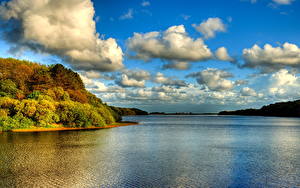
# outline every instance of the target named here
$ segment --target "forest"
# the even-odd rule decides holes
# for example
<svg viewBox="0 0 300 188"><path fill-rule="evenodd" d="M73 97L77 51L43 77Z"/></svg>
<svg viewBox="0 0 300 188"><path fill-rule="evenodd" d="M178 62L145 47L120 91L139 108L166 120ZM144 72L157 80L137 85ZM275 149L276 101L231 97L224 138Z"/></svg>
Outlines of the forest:
<svg viewBox="0 0 300 188"><path fill-rule="evenodd" d="M0 131L8 131L13 129L43 127L54 127L58 126L71 127L76 127L105 126L116 122L120 122L123 115L147 115L147 112L134 108L122 108L109 106L103 102L93 94L86 90L84 84L79 75L79 74L59 64L47 66L36 63L10 58L0 58Z"/></svg>
<svg viewBox="0 0 300 188"><path fill-rule="evenodd" d="M295 101L281 102L264 106L262 108L258 109L249 109L233 111L223 111L218 114L221 115L239 115L258 116L270 116L289 117L300 117L300 100L297 100Z"/></svg>

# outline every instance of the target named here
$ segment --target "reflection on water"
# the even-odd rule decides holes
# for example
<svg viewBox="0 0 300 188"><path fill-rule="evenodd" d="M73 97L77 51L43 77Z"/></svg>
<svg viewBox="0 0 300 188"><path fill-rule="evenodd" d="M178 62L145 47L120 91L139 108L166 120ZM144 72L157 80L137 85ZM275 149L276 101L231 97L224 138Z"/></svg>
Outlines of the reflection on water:
<svg viewBox="0 0 300 188"><path fill-rule="evenodd" d="M0 133L0 187L300 187L300 119L292 118L225 116L131 116L125 120L139 121L142 125L116 128L103 130L37 133Z"/></svg>

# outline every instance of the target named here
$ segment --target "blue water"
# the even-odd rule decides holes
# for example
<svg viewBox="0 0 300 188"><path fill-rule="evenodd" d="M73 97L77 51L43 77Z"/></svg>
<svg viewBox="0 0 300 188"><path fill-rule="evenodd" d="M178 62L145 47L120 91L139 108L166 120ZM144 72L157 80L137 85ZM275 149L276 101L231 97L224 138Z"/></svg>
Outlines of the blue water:
<svg viewBox="0 0 300 188"><path fill-rule="evenodd" d="M0 187L300 187L300 118L225 116L129 116L124 120L139 121L140 125L92 131L79 131L36 133L0 133Z"/></svg>

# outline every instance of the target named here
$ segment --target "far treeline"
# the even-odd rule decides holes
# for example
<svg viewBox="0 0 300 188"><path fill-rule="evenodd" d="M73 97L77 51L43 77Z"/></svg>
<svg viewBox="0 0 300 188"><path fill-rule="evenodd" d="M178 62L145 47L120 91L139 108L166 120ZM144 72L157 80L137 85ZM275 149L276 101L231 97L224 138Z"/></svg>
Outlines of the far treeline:
<svg viewBox="0 0 300 188"><path fill-rule="evenodd" d="M268 105L263 107L259 109L249 109L233 111L223 111L218 114L221 115L238 115L257 116L270 116L289 117L300 117L300 100L295 100L297 101L281 102L277 103Z"/></svg>
<svg viewBox="0 0 300 188"><path fill-rule="evenodd" d="M0 58L0 130L4 131L21 128L52 127L62 126L67 127L79 127L104 126L121 121L121 116L147 114L147 112L133 108L122 108L109 106L103 102L93 94L87 91L79 75L71 70L66 68L60 64L47 66L35 63L9 58Z"/></svg>

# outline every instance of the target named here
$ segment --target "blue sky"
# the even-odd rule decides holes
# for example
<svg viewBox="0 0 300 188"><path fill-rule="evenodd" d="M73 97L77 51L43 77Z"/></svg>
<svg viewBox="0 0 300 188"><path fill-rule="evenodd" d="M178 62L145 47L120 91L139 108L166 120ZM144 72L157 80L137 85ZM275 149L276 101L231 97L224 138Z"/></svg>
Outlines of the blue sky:
<svg viewBox="0 0 300 188"><path fill-rule="evenodd" d="M61 63L76 71L80 74L88 89L107 103L118 106L138 107L150 111L157 111L180 112L184 111L201 112L215 112L226 109L230 110L248 107L258 107L262 105L279 101L296 100L300 94L300 80L299 76L300 58L300 26L299 22L300 14L300 0L233 0L229 1L213 0L208 1L184 0L165 1L151 0L147 1L139 0L132 0L125 2L121 0L51 0L47 1L35 0L11 0L2 2L0 9L1 24L0 57L14 57L47 64Z"/></svg>

